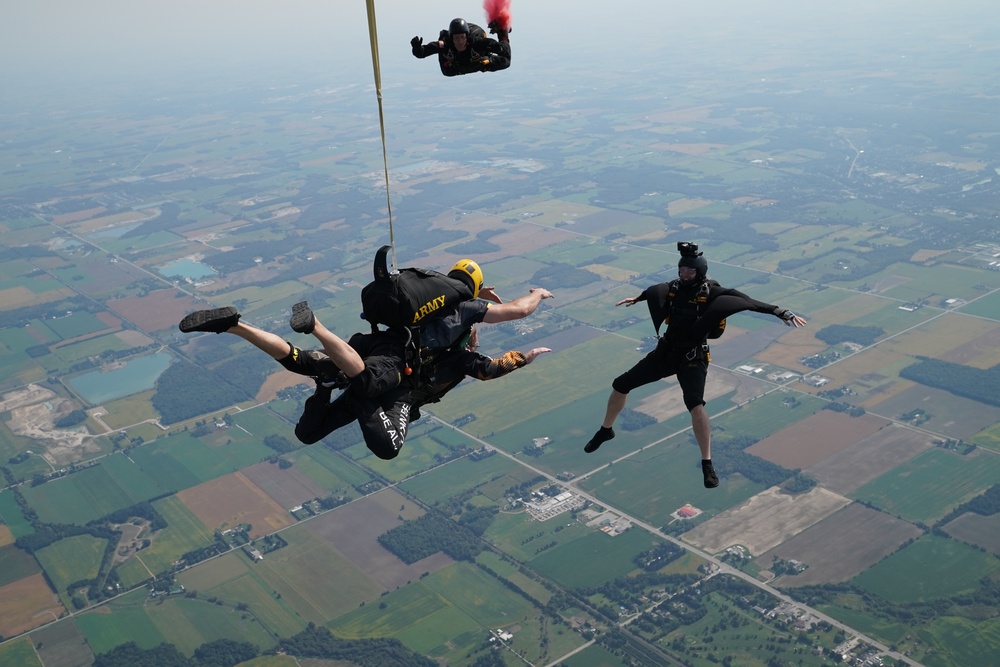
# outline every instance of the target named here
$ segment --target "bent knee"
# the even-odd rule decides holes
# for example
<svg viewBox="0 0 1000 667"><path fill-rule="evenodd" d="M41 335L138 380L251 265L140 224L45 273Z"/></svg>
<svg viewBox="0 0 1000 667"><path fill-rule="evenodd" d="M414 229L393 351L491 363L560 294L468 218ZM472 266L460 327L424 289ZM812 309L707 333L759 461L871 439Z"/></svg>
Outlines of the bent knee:
<svg viewBox="0 0 1000 667"><path fill-rule="evenodd" d="M294 433L297 439L302 443L306 445L312 445L322 439L323 435L300 427L296 426Z"/></svg>
<svg viewBox="0 0 1000 667"><path fill-rule="evenodd" d="M375 449L370 448L373 453L380 459L385 460L390 460L396 458L399 452L399 450L388 447L381 448Z"/></svg>

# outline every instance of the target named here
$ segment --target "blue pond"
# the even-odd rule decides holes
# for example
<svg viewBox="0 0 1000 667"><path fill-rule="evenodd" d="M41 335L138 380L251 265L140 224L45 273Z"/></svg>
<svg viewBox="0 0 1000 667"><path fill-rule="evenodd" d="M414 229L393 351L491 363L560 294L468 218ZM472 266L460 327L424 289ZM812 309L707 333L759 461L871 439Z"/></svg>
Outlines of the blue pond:
<svg viewBox="0 0 1000 667"><path fill-rule="evenodd" d="M193 281L210 276L216 275L216 271L208 265L189 259L179 259L157 267L158 271L163 275L169 277L177 276L188 279Z"/></svg>
<svg viewBox="0 0 1000 667"><path fill-rule="evenodd" d="M167 369L171 361L171 355L164 353L158 353L126 362L124 366L107 372L93 371L68 380L68 384L90 405L97 405L119 399L132 394L151 389L160 375Z"/></svg>

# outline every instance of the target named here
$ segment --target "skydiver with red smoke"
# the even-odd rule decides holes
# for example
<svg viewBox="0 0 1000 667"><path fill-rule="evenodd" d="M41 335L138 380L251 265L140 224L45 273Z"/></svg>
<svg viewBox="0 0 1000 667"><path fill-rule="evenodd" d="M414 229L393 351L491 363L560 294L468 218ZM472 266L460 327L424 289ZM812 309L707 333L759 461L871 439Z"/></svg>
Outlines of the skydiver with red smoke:
<svg viewBox="0 0 1000 667"><path fill-rule="evenodd" d="M415 36L411 41L412 54L418 58L424 58L437 53L442 74L449 77L478 72L489 72L507 69L511 62L509 0L484 0L484 5L489 21L488 26L490 33L495 34L497 39L487 37L485 31L479 26L459 18L452 20L448 29L440 32L438 40L424 44L421 36Z"/></svg>

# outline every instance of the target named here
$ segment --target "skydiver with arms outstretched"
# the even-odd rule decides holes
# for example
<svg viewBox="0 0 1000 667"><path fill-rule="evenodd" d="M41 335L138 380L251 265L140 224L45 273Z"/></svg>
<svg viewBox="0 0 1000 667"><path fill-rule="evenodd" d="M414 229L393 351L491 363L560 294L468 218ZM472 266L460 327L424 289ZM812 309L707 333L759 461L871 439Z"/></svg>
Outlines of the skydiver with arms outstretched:
<svg viewBox="0 0 1000 667"><path fill-rule="evenodd" d="M411 41L411 48L414 56L421 59L436 54L442 74L449 77L479 72L492 72L507 69L511 63L511 50L509 38L510 27L503 27L500 20L494 20L489 24L490 32L497 35L497 39L488 38L482 28L461 18L457 18L450 22L449 29L440 31L438 40L424 44L421 36L415 36Z"/></svg>
<svg viewBox="0 0 1000 667"><path fill-rule="evenodd" d="M737 290L723 287L707 277L708 263L695 244L682 242L677 245L681 255L678 265L678 278L670 282L651 286L637 296L624 299L614 305L629 307L641 301L647 302L659 340L654 350L613 381L602 426L585 446L584 451L592 454L605 442L615 437L613 423L625 406L630 390L675 375L683 393L683 401L691 416L692 430L701 452L704 487L715 488L720 484L711 457L711 428L704 400L704 393L710 357L707 339L718 337L724 328L725 317L745 311L772 314L789 326L802 327L807 321L789 310L756 300ZM659 328L666 320L667 328L663 336L659 336Z"/></svg>

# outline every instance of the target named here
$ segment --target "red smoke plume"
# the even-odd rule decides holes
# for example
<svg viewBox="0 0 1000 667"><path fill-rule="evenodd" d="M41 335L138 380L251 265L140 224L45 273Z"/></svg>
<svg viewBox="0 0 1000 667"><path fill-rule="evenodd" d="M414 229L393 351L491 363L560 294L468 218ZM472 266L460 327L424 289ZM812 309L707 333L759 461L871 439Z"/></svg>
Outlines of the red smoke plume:
<svg viewBox="0 0 1000 667"><path fill-rule="evenodd" d="M511 0L484 0L483 7L490 22L496 19L504 30L510 30L511 25L510 4Z"/></svg>

